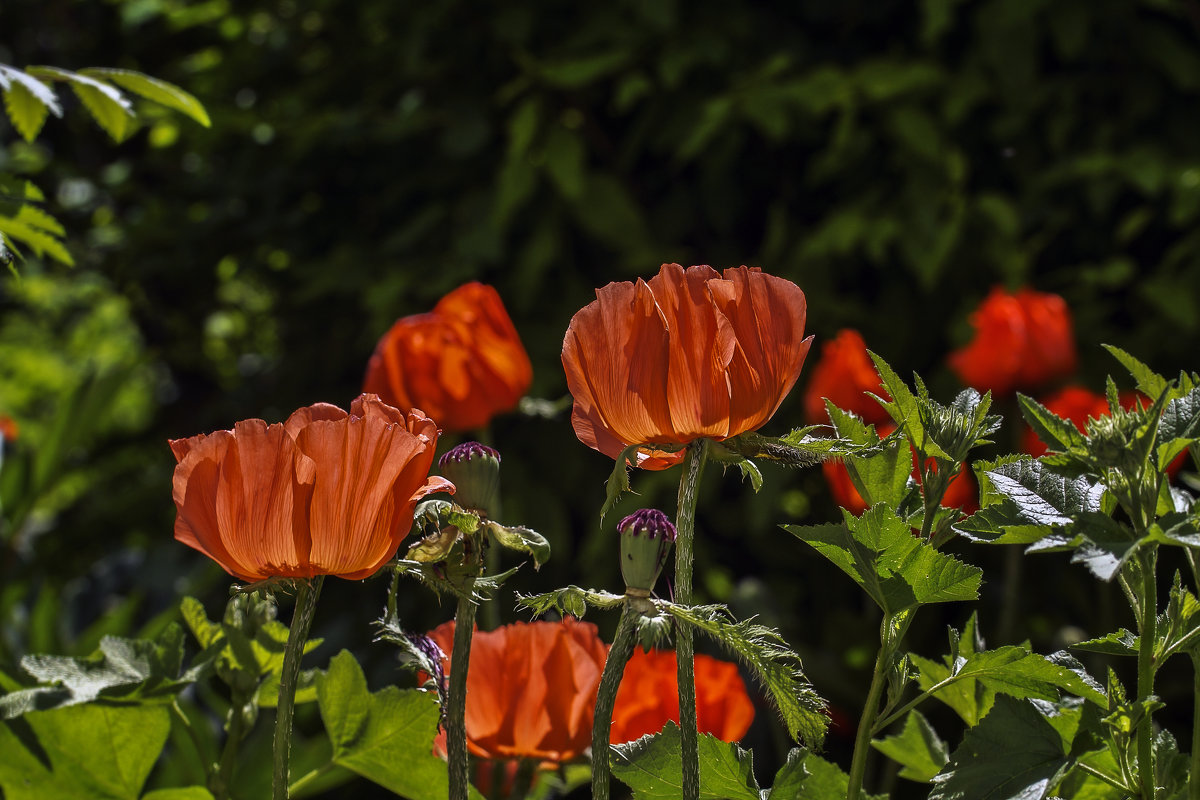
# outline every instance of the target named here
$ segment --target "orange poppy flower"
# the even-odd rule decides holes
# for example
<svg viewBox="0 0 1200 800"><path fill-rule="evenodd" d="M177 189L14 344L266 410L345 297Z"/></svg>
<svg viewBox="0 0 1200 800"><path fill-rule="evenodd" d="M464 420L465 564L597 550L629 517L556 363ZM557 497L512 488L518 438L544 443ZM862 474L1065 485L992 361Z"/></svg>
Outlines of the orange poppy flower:
<svg viewBox="0 0 1200 800"><path fill-rule="evenodd" d="M1055 294L1043 293L1024 288L1013 294L1008 293L996 286L970 318L976 332L975 338L965 347L951 354L948 360L950 366L965 384L982 391L988 390L1001 394L1037 387L1072 374L1076 367L1076 354L1071 314L1063 298Z"/></svg>
<svg viewBox="0 0 1200 800"><path fill-rule="evenodd" d="M435 423L419 412L402 413L371 395L362 395L352 403L350 413L323 402L295 411L284 424L268 424L256 418L235 423L234 429L169 442L178 462L173 476L173 494L177 509L175 539L208 555L229 573L248 582L274 577L309 578L325 574L356 580L370 576L392 557L411 526L415 504L426 494L454 489L444 478L429 476L438 433Z"/></svg>
<svg viewBox="0 0 1200 800"><path fill-rule="evenodd" d="M513 409L532 383L532 366L515 328L495 288L473 281L443 296L431 312L398 319L389 331L380 339L367 367L363 391L376 394L399 409L418 408L431 417L445 431L468 431L485 426L494 415Z"/></svg>
<svg viewBox="0 0 1200 800"><path fill-rule="evenodd" d="M870 392L889 401L890 397L884 389L861 335L854 329L842 329L834 339L823 344L820 359L814 369L804 395L806 421L812 424L827 423L828 417L824 401L828 399L841 409L852 412L869 424L884 422L891 419L884 408L866 393Z"/></svg>
<svg viewBox="0 0 1200 800"><path fill-rule="evenodd" d="M843 462L830 460L822 462L822 470L828 486L836 504L848 510L856 516L869 508L855 487ZM978 511L978 491L974 477L967 465L963 463L958 473L950 482L940 504L948 508L958 508L968 514ZM881 439L895 430L895 424L883 423L876 426ZM916 454L913 454L913 479L921 482L921 472Z"/></svg>
<svg viewBox="0 0 1200 800"><path fill-rule="evenodd" d="M807 312L804 294L794 283L743 266L720 273L707 266L664 265L650 281L614 282L596 291L597 299L575 314L565 335L562 356L568 387L574 399L572 422L579 441L615 459L627 445L639 444L684 444L699 438L725 439L759 427L769 420L797 379L812 339L802 337ZM661 470L681 461L684 455L643 447L638 455L639 467Z"/></svg>
<svg viewBox="0 0 1200 800"><path fill-rule="evenodd" d="M467 680L465 719L468 750L478 757L494 759L525 758L561 762L578 758L590 745L594 705L607 650L594 625L568 618L560 622L513 623L489 632L477 630L473 636ZM455 623L451 620L429 634L447 656L443 663L446 674L450 671Z"/></svg>
<svg viewBox="0 0 1200 800"><path fill-rule="evenodd" d="M659 732L668 721L679 722L676 652L669 650L652 650L646 653L637 647L626 667L616 698L611 731L611 743L616 744L632 741L645 735ZM746 733L754 718L754 707L736 665L704 655L695 655L695 674L698 730L729 742L739 741Z"/></svg>
<svg viewBox="0 0 1200 800"><path fill-rule="evenodd" d="M19 429L17 423L9 417L0 414L0 439L12 441L18 439Z"/></svg>

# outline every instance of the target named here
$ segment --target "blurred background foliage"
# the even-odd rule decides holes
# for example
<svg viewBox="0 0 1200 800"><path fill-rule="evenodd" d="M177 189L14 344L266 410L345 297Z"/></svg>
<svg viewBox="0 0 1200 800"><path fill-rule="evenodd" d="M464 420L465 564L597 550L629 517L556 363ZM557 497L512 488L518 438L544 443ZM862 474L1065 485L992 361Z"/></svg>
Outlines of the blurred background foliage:
<svg viewBox="0 0 1200 800"><path fill-rule="evenodd" d="M23 518L0 533L0 667L31 651L88 652L103 632L149 631L169 618L181 592L199 593L215 616L229 581L208 560L172 542L171 456L165 442L256 416L276 421L301 404L352 399L376 340L396 317L427 310L449 289L474 278L498 287L535 364L533 396L556 400L566 392L558 356L568 319L606 282L650 275L663 262L757 265L795 281L808 293L810 330L821 340L850 325L903 374L918 369L945 401L957 388L943 357L969 337L968 313L994 283L1061 293L1075 314L1083 382L1097 389L1115 365L1097 345L1115 343L1162 371L1197 368L1200 310L1200 3L1190 0L952 0L740 4L659 0L599 4L253 0L5 0L0 10L0 63L136 69L183 86L208 108L211 130L154 106L139 108L139 131L117 146L73 104L30 145L0 122L0 170L35 181L62 222L76 267L29 258L0 284L0 411L21 425L0 475L5 519ZM761 494L711 468L700 514L699 594L776 625L803 654L817 688L848 716L858 716L876 625L854 587L774 528L777 523L829 519L835 513L818 472L769 472ZM505 517L541 530L556 549L551 563L512 582L527 591L574 583L618 587L611 519L597 525L609 460L579 445L563 415L500 417L487 434L504 455ZM988 569L980 625L994 646L1005 597L1039 650L1057 649L1084 620L1112 629L1110 598L1060 556L1025 561L1023 591L1002 579L1020 575L997 554L959 546L961 556ZM329 653L349 645L379 681L395 678L390 651L369 643L386 586L330 583L316 625ZM622 510L653 504L672 511L677 474L639 474ZM400 617L415 629L432 627L452 612L412 585ZM956 608L914 630L914 648L943 653L945 623L961 626L970 609ZM781 732L761 723L751 735L766 775L785 746ZM766 430L780 433L802 420L796 391ZM1019 427L1010 421L1000 443L1014 450Z"/></svg>

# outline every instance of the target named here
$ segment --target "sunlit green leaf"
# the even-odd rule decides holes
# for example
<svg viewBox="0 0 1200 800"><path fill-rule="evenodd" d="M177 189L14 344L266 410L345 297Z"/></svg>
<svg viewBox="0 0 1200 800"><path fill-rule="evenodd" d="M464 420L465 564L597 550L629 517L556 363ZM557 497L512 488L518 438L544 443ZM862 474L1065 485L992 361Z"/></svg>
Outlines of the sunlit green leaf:
<svg viewBox="0 0 1200 800"><path fill-rule="evenodd" d="M613 774L632 789L634 800L679 800L682 784L680 729L674 722L668 722L660 733L643 737L635 741L613 747L611 757ZM724 742L708 733L699 735L700 797L706 800L761 800L760 791L753 772L753 755L734 744Z"/></svg>
<svg viewBox="0 0 1200 800"><path fill-rule="evenodd" d="M902 766L899 776L916 781L929 782L949 761L949 751L945 743L928 722L918 711L911 711L900 733L880 740L874 740L871 745Z"/></svg>
<svg viewBox="0 0 1200 800"><path fill-rule="evenodd" d="M86 68L79 71L79 74L108 81L156 103L180 112L207 128L212 126L207 113L202 104L194 97L179 87L166 81L135 71L110 68Z"/></svg>

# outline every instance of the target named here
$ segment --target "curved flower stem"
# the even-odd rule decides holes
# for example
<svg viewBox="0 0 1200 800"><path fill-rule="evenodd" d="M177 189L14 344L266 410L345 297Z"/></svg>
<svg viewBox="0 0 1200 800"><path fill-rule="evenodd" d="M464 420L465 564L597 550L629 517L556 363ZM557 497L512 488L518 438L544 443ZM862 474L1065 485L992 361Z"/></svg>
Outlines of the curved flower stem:
<svg viewBox="0 0 1200 800"><path fill-rule="evenodd" d="M1156 548L1151 544L1140 558L1142 583L1141 604L1141 621L1139 635L1137 692L1139 701L1144 701L1154 693L1154 683L1155 667L1154 650L1156 642L1157 600L1155 571L1156 565ZM1138 772L1143 800L1155 800L1155 776L1153 742L1153 727L1151 718L1148 713L1142 720L1138 730Z"/></svg>
<svg viewBox="0 0 1200 800"><path fill-rule="evenodd" d="M638 614L631 607L630 599L627 597L622 607L622 612L613 643L609 651L601 677L596 701L592 734L592 800L610 800L610 777L609 752L612 718L617 694L627 662L632 654L636 638L636 621Z"/></svg>
<svg viewBox="0 0 1200 800"><path fill-rule="evenodd" d="M317 576L309 581L299 581L295 609L286 645L280 680L274 741L273 800L286 800L289 796L289 765L295 695L303 651L311 625L324 576Z"/></svg>
<svg viewBox="0 0 1200 800"><path fill-rule="evenodd" d="M464 596L459 596L455 617L455 629L450 669L446 714L447 749L449 766L449 800L467 800L470 788L469 779L469 765L465 726L465 709L470 652L474 629L477 605L470 597L474 584L474 579L468 577L463 588Z"/></svg>
<svg viewBox="0 0 1200 800"><path fill-rule="evenodd" d="M868 694L857 730L847 791L847 800L856 800L861 794L875 718L879 709L880 699L886 683L886 672L893 653L892 632L892 617L885 613L881 628L881 645L878 653Z"/></svg>
<svg viewBox="0 0 1200 800"><path fill-rule="evenodd" d="M707 454L708 440L697 439L687 445L678 497L677 521L675 598L678 603L686 606L692 603L692 582L694 551L695 514L700 479ZM695 690L693 633L690 627L676 622L678 676L678 693L680 714L682 775L682 800L699 800L699 784L698 740Z"/></svg>

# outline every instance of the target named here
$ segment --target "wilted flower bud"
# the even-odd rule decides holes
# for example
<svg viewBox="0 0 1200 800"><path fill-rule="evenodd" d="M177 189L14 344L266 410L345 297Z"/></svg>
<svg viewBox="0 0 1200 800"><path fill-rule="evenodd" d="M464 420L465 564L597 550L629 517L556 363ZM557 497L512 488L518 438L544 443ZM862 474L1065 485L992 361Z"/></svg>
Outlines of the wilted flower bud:
<svg viewBox="0 0 1200 800"><path fill-rule="evenodd" d="M455 500L463 507L477 512L492 519L498 511L499 499L499 480L500 454L495 449L474 441L455 446L443 455L439 461L439 466L444 477L451 481L456 487Z"/></svg>
<svg viewBox="0 0 1200 800"><path fill-rule="evenodd" d="M621 571L628 590L647 597L653 588L664 565L671 546L676 538L676 528L664 513L655 509L642 509L628 516L619 523Z"/></svg>

